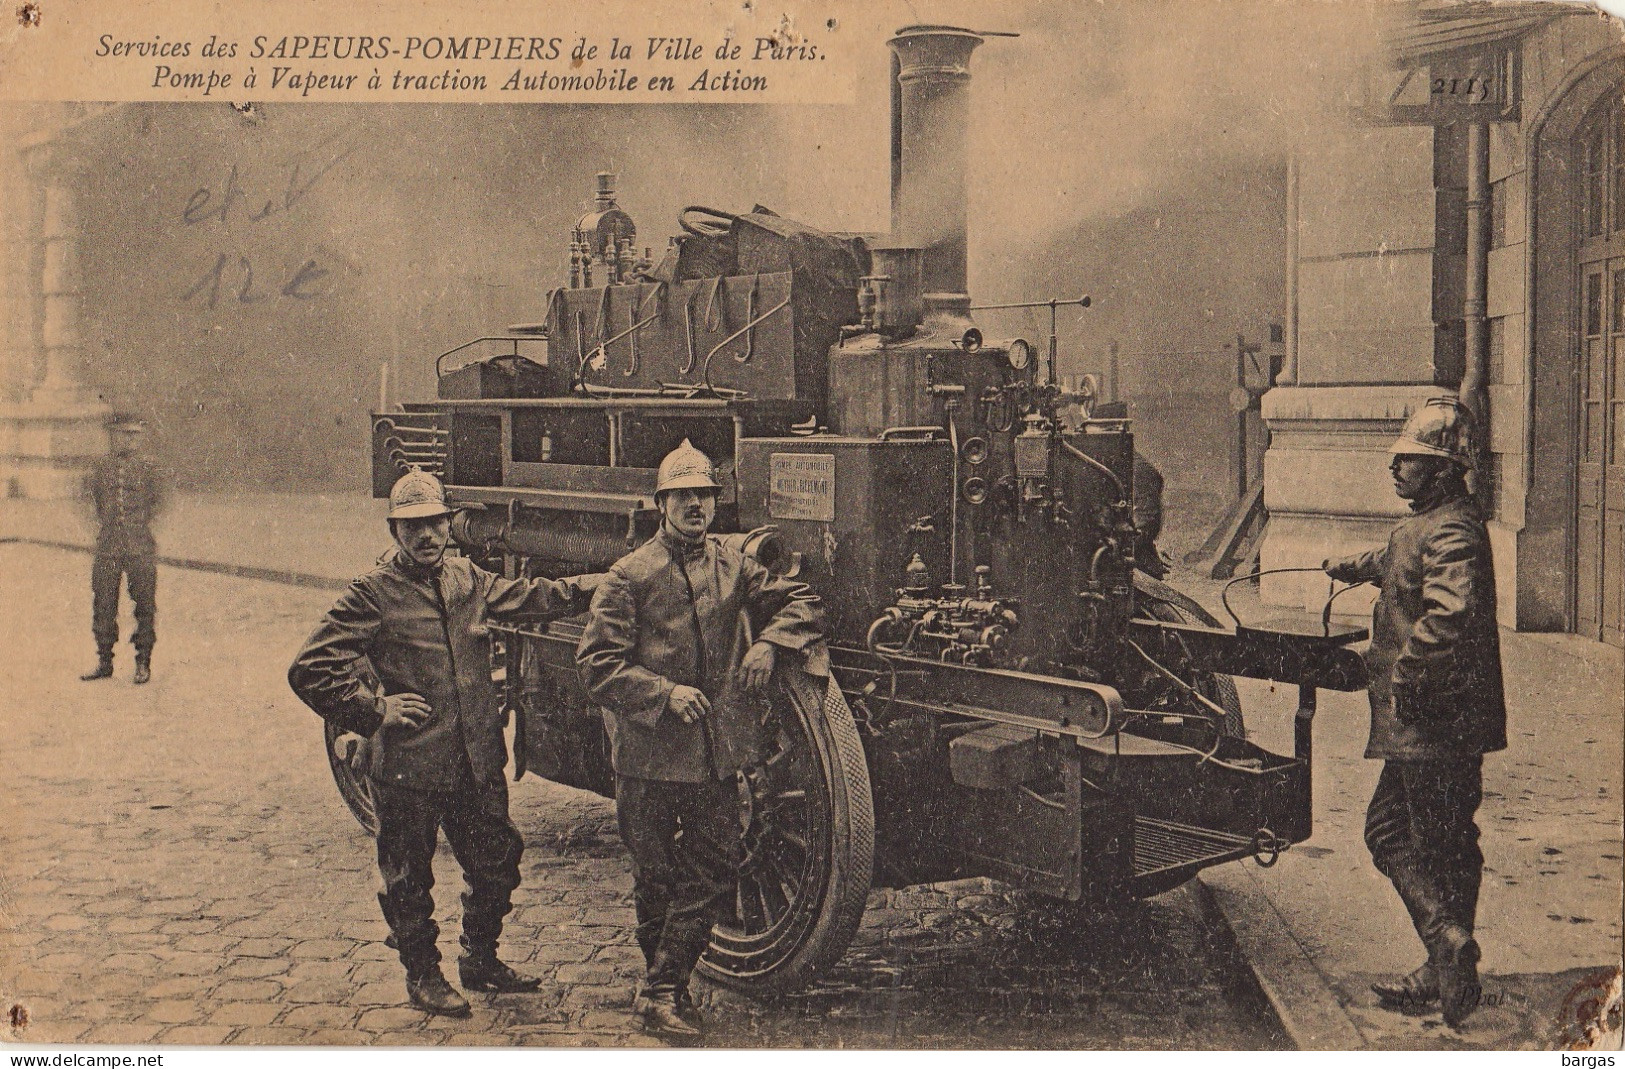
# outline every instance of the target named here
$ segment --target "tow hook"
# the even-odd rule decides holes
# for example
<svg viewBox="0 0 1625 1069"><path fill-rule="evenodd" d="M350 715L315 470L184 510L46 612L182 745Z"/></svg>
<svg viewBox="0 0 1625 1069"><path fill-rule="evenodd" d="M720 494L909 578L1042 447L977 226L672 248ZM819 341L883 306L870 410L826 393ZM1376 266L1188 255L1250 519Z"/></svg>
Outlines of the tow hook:
<svg viewBox="0 0 1625 1069"><path fill-rule="evenodd" d="M1252 838L1252 844L1254 849L1253 860L1261 867L1268 868L1275 865L1281 853L1288 849L1291 845L1289 841L1277 836L1271 829L1266 827L1256 830Z"/></svg>

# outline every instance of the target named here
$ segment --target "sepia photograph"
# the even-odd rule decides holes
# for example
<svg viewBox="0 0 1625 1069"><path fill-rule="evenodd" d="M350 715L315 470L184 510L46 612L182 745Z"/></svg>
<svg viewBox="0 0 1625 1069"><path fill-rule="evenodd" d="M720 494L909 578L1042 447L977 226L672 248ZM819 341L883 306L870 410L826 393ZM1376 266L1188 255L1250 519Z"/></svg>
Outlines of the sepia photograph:
<svg viewBox="0 0 1625 1069"><path fill-rule="evenodd" d="M1593 5L1542 0L727 0L254 3L7 0L0 12L0 853L0 1047L46 1054L288 1048L641 1050L1620 1051L1625 850L1625 21Z"/></svg>

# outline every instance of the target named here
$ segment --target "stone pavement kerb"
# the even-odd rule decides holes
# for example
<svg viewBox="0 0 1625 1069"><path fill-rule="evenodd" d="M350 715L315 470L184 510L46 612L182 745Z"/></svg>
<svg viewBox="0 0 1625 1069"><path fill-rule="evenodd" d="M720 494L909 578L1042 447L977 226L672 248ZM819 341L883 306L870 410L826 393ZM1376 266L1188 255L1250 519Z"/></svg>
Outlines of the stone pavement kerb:
<svg viewBox="0 0 1625 1069"><path fill-rule="evenodd" d="M1380 768L1362 757L1367 721L1364 694L1324 695L1315 730L1315 835L1265 874L1247 865L1225 866L1203 874L1209 904L1228 922L1262 986L1296 1043L1311 1048L1522 1045L1572 983L1620 966L1622 795L1625 686L1620 651L1568 636L1504 633L1511 747L1486 759L1486 798L1480 817L1487 868L1480 914L1486 988L1528 1011L1517 1028L1487 1010L1461 1035L1443 1035L1436 1023L1379 1010L1366 989L1371 978L1412 968L1420 952L1403 911L1386 881L1372 870L1361 839L1364 808ZM234 494L176 496L157 530L160 552L176 564L311 586L341 586L389 547L381 503L359 495ZM89 548L93 531L75 503L0 501L0 538ZM1250 730L1264 746L1291 752L1289 689L1243 681ZM1202 583L1181 583L1202 594Z"/></svg>
<svg viewBox="0 0 1625 1069"><path fill-rule="evenodd" d="M1370 720L1364 694L1323 694L1315 725L1314 834L1265 872L1249 862L1207 870L1201 877L1291 1038L1303 1049L1378 1048L1382 1049L1546 1047L1576 1043L1579 1022L1564 1016L1583 1000L1574 993L1618 973L1621 964L1622 796L1625 687L1619 650L1567 636L1502 632L1510 731L1508 749L1485 757L1484 798L1478 820L1486 863L1478 915L1485 1003L1459 1034L1443 1027L1437 1013L1404 1015L1379 1006L1368 985L1382 976L1407 972L1425 957L1397 895L1371 864L1363 839L1364 813L1382 764L1362 757ZM1289 702L1266 685L1242 682L1250 733L1272 750L1290 752Z"/></svg>

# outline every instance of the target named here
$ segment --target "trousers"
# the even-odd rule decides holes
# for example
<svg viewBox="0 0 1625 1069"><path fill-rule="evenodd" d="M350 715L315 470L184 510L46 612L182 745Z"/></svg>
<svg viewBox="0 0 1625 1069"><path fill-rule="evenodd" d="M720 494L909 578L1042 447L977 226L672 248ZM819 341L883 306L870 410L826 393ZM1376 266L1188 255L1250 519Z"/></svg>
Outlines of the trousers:
<svg viewBox="0 0 1625 1069"><path fill-rule="evenodd" d="M370 780L378 826L377 855L385 890L378 897L408 976L414 978L439 965L441 957L437 944L439 928L434 918L432 862L441 828L465 878L461 943L469 956L495 955L504 919L511 910L511 895L519 884L523 840L508 816L506 784L476 785L467 769L454 790L417 790Z"/></svg>
<svg viewBox="0 0 1625 1069"><path fill-rule="evenodd" d="M1484 860L1479 845L1479 830L1474 819L1482 797L1482 756L1438 760L1386 760L1368 809L1364 835L1375 865L1393 884L1432 960L1439 954L1442 931L1453 925L1473 932Z"/></svg>
<svg viewBox="0 0 1625 1069"><path fill-rule="evenodd" d="M139 657L150 657L155 641L156 560L148 554L97 553L93 560L91 580L93 603L93 635L99 652L110 655L119 637L118 610L121 577L126 580L136 622L132 643Z"/></svg>
<svg viewBox="0 0 1625 1069"><path fill-rule="evenodd" d="M632 857L637 940L647 966L645 993L664 996L686 990L690 975L709 942L711 930L734 895L742 846L738 790L733 779L694 783L661 781L617 776L617 818L621 836Z"/></svg>

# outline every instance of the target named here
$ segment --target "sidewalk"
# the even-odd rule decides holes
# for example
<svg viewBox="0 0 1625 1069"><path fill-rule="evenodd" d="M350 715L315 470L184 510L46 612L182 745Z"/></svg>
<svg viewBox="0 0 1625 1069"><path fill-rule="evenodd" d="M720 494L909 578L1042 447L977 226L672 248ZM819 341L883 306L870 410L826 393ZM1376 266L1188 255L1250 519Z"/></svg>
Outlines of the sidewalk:
<svg viewBox="0 0 1625 1069"><path fill-rule="evenodd" d="M1423 960L1423 952L1396 893L1372 865L1362 839L1363 818L1382 763L1362 758L1369 722L1365 694L1322 694L1314 732L1314 835L1267 871L1249 862L1210 870L1202 876L1293 1039L1306 1049L1359 1045L1379 1049L1554 1049L1578 1043L1587 1009L1593 1019L1621 962L1622 785L1625 688L1619 651L1573 636L1502 633L1509 714L1509 748L1485 758L1485 798L1478 818L1486 864L1479 911L1484 1003L1460 1033L1445 1027L1437 1012L1409 1015L1381 1008L1367 985L1383 976L1408 972ZM1293 688L1241 682L1251 736L1277 752L1290 752Z"/></svg>
<svg viewBox="0 0 1625 1069"><path fill-rule="evenodd" d="M1202 878L1293 1038L1303 1047L1550 1049L1575 1042L1574 1016L1605 993L1594 981L1618 968L1621 959L1622 823L1625 719L1620 651L1568 636L1502 633L1509 706L1509 749L1485 759L1485 801L1479 815L1487 864L1480 907L1485 1004L1460 1034L1445 1028L1436 1013L1410 1016L1380 1008L1367 987L1372 979L1413 969L1423 956L1403 909L1387 881L1373 870L1362 840L1363 815L1381 765L1362 758L1369 718L1364 694L1323 693L1314 733L1315 834L1266 871L1249 862L1209 870ZM357 495L178 495L156 531L161 555L188 566L306 585L341 587L389 546L382 503ZM88 548L93 535L76 504L0 501L0 541L20 539ZM1295 688L1239 680L1251 735L1273 751L1290 753ZM1176 574L1172 581L1216 607L1217 585Z"/></svg>

